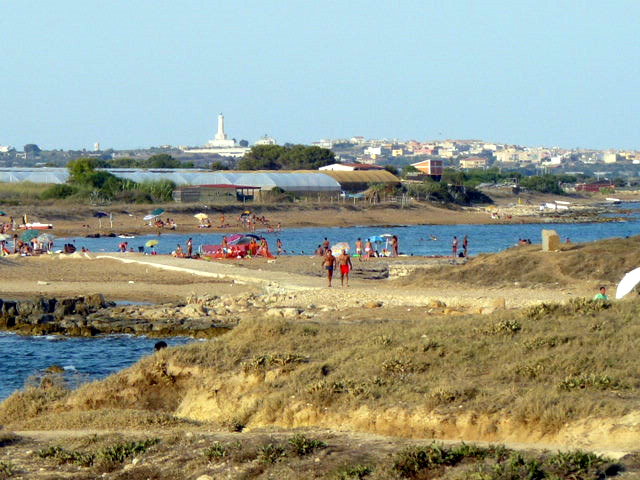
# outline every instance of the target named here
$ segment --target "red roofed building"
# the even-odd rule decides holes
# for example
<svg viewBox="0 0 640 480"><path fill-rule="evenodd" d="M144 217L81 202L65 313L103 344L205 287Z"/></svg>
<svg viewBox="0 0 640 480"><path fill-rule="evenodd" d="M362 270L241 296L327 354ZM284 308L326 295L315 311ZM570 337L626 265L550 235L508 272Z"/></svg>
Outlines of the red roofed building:
<svg viewBox="0 0 640 480"><path fill-rule="evenodd" d="M411 165L422 173L430 176L437 180L439 180L443 174L444 170L444 161L441 159L428 159Z"/></svg>
<svg viewBox="0 0 640 480"><path fill-rule="evenodd" d="M349 171L372 170L383 170L384 167L376 165L360 163L336 163L330 165L324 166L319 168L319 170L340 171Z"/></svg>

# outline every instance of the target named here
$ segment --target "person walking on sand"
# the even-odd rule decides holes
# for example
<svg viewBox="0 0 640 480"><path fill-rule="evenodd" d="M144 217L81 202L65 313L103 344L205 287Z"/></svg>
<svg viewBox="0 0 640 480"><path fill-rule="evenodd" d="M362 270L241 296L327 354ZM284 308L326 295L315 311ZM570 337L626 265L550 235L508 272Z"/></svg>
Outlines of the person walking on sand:
<svg viewBox="0 0 640 480"><path fill-rule="evenodd" d="M393 235L391 240L392 252L392 256L394 257L398 257L399 255L399 240L397 236L398 235Z"/></svg>
<svg viewBox="0 0 640 480"><path fill-rule="evenodd" d="M463 250L463 254L466 259L468 255L468 237L466 234L463 239L463 244L462 242Z"/></svg>
<svg viewBox="0 0 640 480"><path fill-rule="evenodd" d="M458 245L458 241L457 236L455 236L453 237L452 246L452 257L455 259L457 255Z"/></svg>
<svg viewBox="0 0 640 480"><path fill-rule="evenodd" d="M193 242L191 237L190 236L186 243L187 249L187 256L190 258L192 256L193 250Z"/></svg>
<svg viewBox="0 0 640 480"><path fill-rule="evenodd" d="M326 270L327 274L328 283L328 287L332 287L331 283L336 262L336 258L333 255L330 249L328 249L323 259L322 267Z"/></svg>
<svg viewBox="0 0 640 480"><path fill-rule="evenodd" d="M345 277L346 279L346 286L349 287L349 273L352 268L352 264L351 259L346 250L347 249L343 249L341 255L338 257L337 262L340 268L341 278L341 284L344 288Z"/></svg>

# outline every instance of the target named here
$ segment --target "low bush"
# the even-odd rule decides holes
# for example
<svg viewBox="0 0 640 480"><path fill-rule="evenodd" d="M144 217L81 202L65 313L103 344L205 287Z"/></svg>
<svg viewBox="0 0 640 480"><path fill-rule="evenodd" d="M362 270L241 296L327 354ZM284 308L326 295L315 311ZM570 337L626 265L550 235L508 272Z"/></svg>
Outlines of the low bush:
<svg viewBox="0 0 640 480"><path fill-rule="evenodd" d="M315 439L311 439L301 434L297 434L288 441L290 451L296 455L301 457L310 454L319 449L326 448L327 444L325 442Z"/></svg>
<svg viewBox="0 0 640 480"><path fill-rule="evenodd" d="M4 480L9 478L15 475L16 471L16 469L12 463L5 461L0 461L0 480Z"/></svg>
<svg viewBox="0 0 640 480"><path fill-rule="evenodd" d="M350 466L345 466L340 468L336 471L334 476L335 480L360 480L364 479L368 476L373 472L372 468L368 466L360 464Z"/></svg>
<svg viewBox="0 0 640 480"><path fill-rule="evenodd" d="M286 457L286 451L284 447L278 444L273 443L269 443L262 446L258 449L258 456L261 462L272 464L277 462Z"/></svg>

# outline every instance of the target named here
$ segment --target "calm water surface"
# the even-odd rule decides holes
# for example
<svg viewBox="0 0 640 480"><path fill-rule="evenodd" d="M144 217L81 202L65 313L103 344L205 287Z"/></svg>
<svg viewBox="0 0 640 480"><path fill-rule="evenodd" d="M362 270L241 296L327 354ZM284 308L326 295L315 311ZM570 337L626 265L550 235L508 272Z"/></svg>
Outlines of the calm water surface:
<svg viewBox="0 0 640 480"><path fill-rule="evenodd" d="M144 356L154 352L154 344L161 339L120 335L89 338L71 338L56 336L21 336L9 333L0 332L0 399L7 398L14 390L23 388L28 377L52 365L62 366L71 377L89 380L102 378L131 365ZM162 339L170 346L179 345L195 340L188 338L178 337Z"/></svg>

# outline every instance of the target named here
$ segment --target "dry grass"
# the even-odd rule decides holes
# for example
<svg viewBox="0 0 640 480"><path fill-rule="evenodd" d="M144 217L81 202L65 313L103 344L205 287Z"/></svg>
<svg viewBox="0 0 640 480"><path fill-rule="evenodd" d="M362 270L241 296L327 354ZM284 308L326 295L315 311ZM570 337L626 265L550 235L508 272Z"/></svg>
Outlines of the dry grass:
<svg viewBox="0 0 640 480"><path fill-rule="evenodd" d="M584 451L554 452L519 452L500 446L481 447L470 444L444 445L436 443L424 444L403 440L393 442L320 432L307 435L278 432L241 434L222 434L167 432L158 435L154 434L94 434L71 437L50 438L9 447L4 453L11 458L11 462L4 462L5 470L21 478L52 478L51 473L55 472L55 478L84 479L99 478L108 471L108 478L135 480L139 479L174 480L208 475L212 478L261 479L391 480L440 478L450 480L474 478L480 480L501 480L521 478L540 479L547 478L581 480L610 477L625 471L625 478L637 478L638 468L636 456L629 456L615 463L605 457ZM307 444L314 443L316 447L301 454L298 448L301 437Z"/></svg>
<svg viewBox="0 0 640 480"><path fill-rule="evenodd" d="M15 183L10 183L0 182L0 205L20 205L26 203L32 203L34 199L38 199L43 191L51 186L47 184L40 184L27 182Z"/></svg>
<svg viewBox="0 0 640 480"><path fill-rule="evenodd" d="M498 254L484 254L470 260L467 264L454 269L447 267L431 268L428 273L420 272L404 279L400 283L413 286L437 285L444 281L482 285L504 285L519 281L522 285L545 284L556 284L560 286L569 286L588 279L596 284L617 282L627 272L637 267L637 252L640 247L640 235L625 239L613 239L587 243L562 245L560 252L542 252L540 245L514 247Z"/></svg>
<svg viewBox="0 0 640 480"><path fill-rule="evenodd" d="M640 301L615 304L605 310L586 302L483 316L431 317L415 321L383 321L373 324L316 327L282 321L246 321L230 333L212 341L170 348L142 360L132 368L63 396L32 390L15 394L0 406L0 421L37 428L61 424L78 426L97 423L140 424L157 421L174 422L173 414L218 423L236 431L262 425L290 426L339 424L370 431L406 435L458 433L471 425L442 426L442 420L471 412L489 419L477 429L491 430L499 420L548 433L558 432L569 421L589 418L620 417L638 408L640 379L638 355L629 354L640 348ZM97 422L95 411L110 412ZM132 414L131 410L148 412L148 416ZM120 410L124 420L116 421Z"/></svg>

